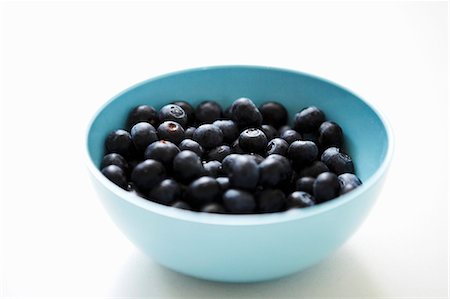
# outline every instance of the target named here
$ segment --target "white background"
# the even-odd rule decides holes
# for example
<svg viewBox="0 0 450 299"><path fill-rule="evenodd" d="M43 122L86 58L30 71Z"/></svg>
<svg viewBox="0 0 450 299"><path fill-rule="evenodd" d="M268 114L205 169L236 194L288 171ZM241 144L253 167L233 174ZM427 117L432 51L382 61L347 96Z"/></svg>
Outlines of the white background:
<svg viewBox="0 0 450 299"><path fill-rule="evenodd" d="M1 205L1 294L5 297L44 297L231 298L337 297L378 298L446 298L448 285L448 27L448 6L447 2L355 3L153 3L9 3L1 4L1 131L0 135ZM322 263L302 273L273 282L238 285L202 281L174 273L159 266L136 250L112 223L98 201L88 180L83 156L85 129L93 113L108 99L126 87L155 75L185 68L218 64L253 64L283 67L309 72L329 79L349 88L379 108L391 122L396 138L396 149L389 177L378 201L364 225L344 246Z"/></svg>

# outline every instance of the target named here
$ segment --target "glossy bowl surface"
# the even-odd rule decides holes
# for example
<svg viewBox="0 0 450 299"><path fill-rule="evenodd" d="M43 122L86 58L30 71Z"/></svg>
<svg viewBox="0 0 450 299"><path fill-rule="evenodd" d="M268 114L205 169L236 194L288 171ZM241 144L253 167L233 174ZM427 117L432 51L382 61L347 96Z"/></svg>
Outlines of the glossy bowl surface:
<svg viewBox="0 0 450 299"><path fill-rule="evenodd" d="M393 143L391 131L383 118L372 106L349 91L328 81L300 72L282 69L254 66L218 66L181 71L157 77L132 86L109 101L97 112L88 128L87 139L87 164L94 185L104 206L113 220L130 241L158 263L176 271L203 279L231 282L250 282L274 279L300 271L322 260L346 241L365 219L381 188L391 160ZM361 187L341 197L310 208L271 214L247 215L221 215L192 212L165 206L143 199L116 186L103 176L98 169L103 155L105 136L114 129L123 128L128 112L137 105L148 104L158 108L174 100L185 100L195 105L203 100L212 99L226 107L239 97L248 97L258 105L269 100L275 100L285 105L291 117L304 106L315 105L324 111L328 120L336 121L343 129L346 141L345 147L353 158L357 174L364 183Z"/></svg>

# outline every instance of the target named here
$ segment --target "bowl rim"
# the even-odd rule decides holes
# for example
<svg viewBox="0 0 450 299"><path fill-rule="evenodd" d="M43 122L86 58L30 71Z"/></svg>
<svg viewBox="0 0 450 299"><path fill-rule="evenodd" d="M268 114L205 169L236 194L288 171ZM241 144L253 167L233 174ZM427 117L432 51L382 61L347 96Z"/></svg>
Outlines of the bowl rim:
<svg viewBox="0 0 450 299"><path fill-rule="evenodd" d="M329 80L307 73L295 70L270 66L250 65L215 65L201 67L184 69L167 73L144 80L129 87L117 94L97 109L88 124L86 132L84 156L87 160L87 167L93 177L107 189L115 194L120 198L131 204L158 215L189 222L217 225L233 226L240 225L262 225L287 222L301 219L328 212L338 207L346 204L354 200L380 180L387 171L392 159L394 148L394 138L392 128L384 115L370 103L348 89ZM311 207L299 209L292 209L287 211L281 212L262 214L245 214L241 215L204 213L181 209L163 205L150 201L117 186L102 175L100 170L94 164L89 153L89 135L93 124L101 112L112 102L129 91L153 81L163 79L167 77L193 72L197 72L221 69L238 69L240 68L245 69L284 72L294 75L299 75L308 77L334 86L341 89L357 98L369 107L377 116L381 121L386 132L387 138L387 148L385 156L375 173L366 180L363 185L352 191L327 202Z"/></svg>

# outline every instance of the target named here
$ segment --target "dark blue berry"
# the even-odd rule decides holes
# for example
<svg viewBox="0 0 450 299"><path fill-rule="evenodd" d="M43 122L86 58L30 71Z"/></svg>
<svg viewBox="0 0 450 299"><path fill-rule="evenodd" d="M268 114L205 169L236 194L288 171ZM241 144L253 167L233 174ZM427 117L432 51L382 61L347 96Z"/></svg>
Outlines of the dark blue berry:
<svg viewBox="0 0 450 299"><path fill-rule="evenodd" d="M148 145L158 140L158 136L157 135L156 130L150 123L144 122L139 122L133 126L130 133L131 133L131 138L137 151L141 153L146 149Z"/></svg>
<svg viewBox="0 0 450 299"><path fill-rule="evenodd" d="M222 168L225 173L228 174L231 172L232 168L236 161L241 155L239 154L231 154L227 156L222 160Z"/></svg>
<svg viewBox="0 0 450 299"><path fill-rule="evenodd" d="M185 131L185 138L192 139L193 139L193 135L196 129L195 127L188 127Z"/></svg>
<svg viewBox="0 0 450 299"><path fill-rule="evenodd" d="M160 139L169 141L175 144L179 144L184 138L185 140L184 130L182 126L178 123L173 121L165 121L159 125L158 130L157 128L157 133Z"/></svg>
<svg viewBox="0 0 450 299"><path fill-rule="evenodd" d="M186 210L192 210L192 207L184 201L177 201L175 202L171 205L172 207Z"/></svg>
<svg viewBox="0 0 450 299"><path fill-rule="evenodd" d="M119 154L115 153L111 153L104 156L101 163L100 169L102 169L110 165L115 165L119 167L125 172L127 172L128 168L128 163L125 159L124 157Z"/></svg>
<svg viewBox="0 0 450 299"><path fill-rule="evenodd" d="M246 152L251 153L260 153L264 152L267 146L268 141L266 136L261 130L254 128L250 128L243 131L242 132L239 137L239 144L240 148Z"/></svg>
<svg viewBox="0 0 450 299"><path fill-rule="evenodd" d="M337 124L333 122L326 121L321 124L319 128L319 134L318 141L321 147L321 148L325 149L331 147L341 147L343 143L343 132L340 126Z"/></svg>
<svg viewBox="0 0 450 299"><path fill-rule="evenodd" d="M105 144L108 153L117 153L125 157L129 157L132 153L133 149L133 145L132 141L131 136L127 131L119 129L119 130L114 131L109 134L106 139Z"/></svg>
<svg viewBox="0 0 450 299"><path fill-rule="evenodd" d="M295 141L290 144L288 151L288 156L295 164L300 165L306 165L310 164L317 159L318 153L318 149L315 143L310 141Z"/></svg>
<svg viewBox="0 0 450 299"><path fill-rule="evenodd" d="M190 125L195 123L195 111L194 109L188 102L184 101L178 101L171 103L182 108L184 111L187 117L187 124Z"/></svg>
<svg viewBox="0 0 450 299"><path fill-rule="evenodd" d="M238 126L231 120L217 120L213 122L213 125L215 125L220 128L223 134L223 142L230 144L235 140L238 138L239 134Z"/></svg>
<svg viewBox="0 0 450 299"><path fill-rule="evenodd" d="M268 141L269 141L277 137L278 136L278 132L273 126L264 124L266 125L264 125L261 126L261 129L266 136Z"/></svg>
<svg viewBox="0 0 450 299"><path fill-rule="evenodd" d="M155 108L152 107L147 105L141 105L136 107L129 113L127 121L127 126L126 124L127 129L131 129L134 125L140 122L147 122L154 126L154 127L158 125L159 123L158 113Z"/></svg>
<svg viewBox="0 0 450 299"><path fill-rule="evenodd" d="M221 214L226 213L225 209L221 204L217 203L210 203L208 204L207 204L200 209L201 212L212 213L217 213Z"/></svg>
<svg viewBox="0 0 450 299"><path fill-rule="evenodd" d="M273 187L278 186L284 182L290 179L292 171L289 161L283 156L275 154L269 156L263 161L259 165L260 176L259 180L259 184L264 187Z"/></svg>
<svg viewBox="0 0 450 299"><path fill-rule="evenodd" d="M160 140L153 143L149 145L145 151L144 155L145 159L152 159L161 162L168 170L172 169L172 166L174 158L180 151L178 147L170 141Z"/></svg>
<svg viewBox="0 0 450 299"><path fill-rule="evenodd" d="M219 127L216 126L211 124L205 124L200 126L194 131L193 138L196 141L204 148L206 149L210 149L215 147L221 145L223 141L223 134Z"/></svg>
<svg viewBox="0 0 450 299"><path fill-rule="evenodd" d="M216 180L219 184L221 188L222 191L228 190L230 186L229 179L228 177L217 177Z"/></svg>
<svg viewBox="0 0 450 299"><path fill-rule="evenodd" d="M270 140L266 148L266 156L268 156L274 154L278 154L284 156L286 156L288 151L289 145L284 139L280 138L273 138L275 139Z"/></svg>
<svg viewBox="0 0 450 299"><path fill-rule="evenodd" d="M193 152L188 150L184 150L177 154L174 159L173 164L174 176L180 181L184 183L188 183L204 174L204 169L200 158L197 154Z"/></svg>
<svg viewBox="0 0 450 299"><path fill-rule="evenodd" d="M259 193L257 197L257 201L258 211L262 213L267 213L278 212L284 210L286 206L286 201L285 194L281 190L275 189L265 189Z"/></svg>
<svg viewBox="0 0 450 299"><path fill-rule="evenodd" d="M298 191L302 191L306 192L310 194L313 194L313 185L315 181L315 178L313 177L300 177L296 182L296 190Z"/></svg>
<svg viewBox="0 0 450 299"><path fill-rule="evenodd" d="M242 190L234 189L229 189L224 193L222 198L225 209L229 212L235 214L246 214L253 213L256 207L256 203L254 197L251 193Z"/></svg>
<svg viewBox="0 0 450 299"><path fill-rule="evenodd" d="M311 165L304 167L301 168L298 173L300 177L313 177L313 178L317 177L321 173L330 171L328 167L321 161L316 161L311 164Z"/></svg>
<svg viewBox="0 0 450 299"><path fill-rule="evenodd" d="M260 127L262 123L262 116L259 110L251 100L247 98L239 98L232 104L231 109L232 120L236 122L240 128L256 127Z"/></svg>
<svg viewBox="0 0 450 299"><path fill-rule="evenodd" d="M266 102L259 107L259 109L263 117L263 122L264 124L268 124L276 128L278 128L284 125L286 125L288 117L288 115L287 111L284 106L279 103L275 102Z"/></svg>
<svg viewBox="0 0 450 299"><path fill-rule="evenodd" d="M354 166L351 157L344 153L338 148L334 147L330 147L322 153L321 159L326 165L330 170L338 175L345 173L354 173Z"/></svg>
<svg viewBox="0 0 450 299"><path fill-rule="evenodd" d="M181 198L181 191L180 187L178 183L172 179L165 179L158 184L149 192L148 197L149 199L158 203L166 205L170 205Z"/></svg>
<svg viewBox="0 0 450 299"><path fill-rule="evenodd" d="M303 109L295 115L294 120L294 129L301 133L313 132L313 131L318 129L321 124L325 121L325 115L321 110L316 107L311 106Z"/></svg>
<svg viewBox="0 0 450 299"><path fill-rule="evenodd" d="M304 208L312 206L316 204L315 199L312 195L306 192L300 191L296 191L292 193L287 197L288 206L291 208Z"/></svg>
<svg viewBox="0 0 450 299"><path fill-rule="evenodd" d="M155 160L151 159L147 159L137 165L132 171L131 176L131 180L140 191L145 192L150 190L154 187L164 179L166 174L164 166L159 162Z"/></svg>
<svg viewBox="0 0 450 299"><path fill-rule="evenodd" d="M214 160L213 160L203 164L204 169L205 171L205 175L216 178L221 174L222 174L222 166L221 162Z"/></svg>
<svg viewBox="0 0 450 299"><path fill-rule="evenodd" d="M219 146L214 148L209 151L207 155L207 159L210 160L215 160L221 162L226 156L230 155L232 151L230 147L226 145L221 145Z"/></svg>
<svg viewBox="0 0 450 299"><path fill-rule="evenodd" d="M339 196L340 190L340 184L338 178L335 173L328 172L324 172L319 175L316 179L313 185L313 193L315 198L318 203L324 202L330 200Z"/></svg>
<svg viewBox="0 0 450 299"><path fill-rule="evenodd" d="M236 139L232 144L231 148L233 153L236 154L243 154L246 152L240 147L239 143L239 139Z"/></svg>
<svg viewBox="0 0 450 299"><path fill-rule="evenodd" d="M108 165L101 170L102 174L115 184L123 189L127 190L128 184L125 173L119 166L115 165Z"/></svg>
<svg viewBox="0 0 450 299"><path fill-rule="evenodd" d="M235 188L253 190L257 186L259 178L259 169L257 163L251 158L247 156L243 155L238 155L235 159L231 164L231 168L228 174L231 186Z"/></svg>
<svg viewBox="0 0 450 299"><path fill-rule="evenodd" d="M210 123L212 123L222 117L222 109L220 105L216 102L214 101L202 101L197 107L195 111L195 115L196 119L199 124Z"/></svg>
<svg viewBox="0 0 450 299"><path fill-rule="evenodd" d="M338 178L340 183L341 189L345 186L347 185L351 185L355 187L356 187L362 184L361 180L354 174L350 173L344 173L338 176Z"/></svg>
<svg viewBox="0 0 450 299"><path fill-rule="evenodd" d="M202 146L197 142L191 139L184 139L184 140L180 142L179 146L178 146L181 151L185 150L189 150L194 152L200 157L202 157L204 153L204 150Z"/></svg>
<svg viewBox="0 0 450 299"><path fill-rule="evenodd" d="M218 182L212 177L205 176L197 179L192 182L189 186L186 192L187 197L189 202L194 206L199 207L211 202L220 200L220 198L222 191L220 186Z"/></svg>
<svg viewBox="0 0 450 299"><path fill-rule="evenodd" d="M340 192L341 195L345 194L357 188L359 186L351 185L353 184L348 184L341 187Z"/></svg>
<svg viewBox="0 0 450 299"><path fill-rule="evenodd" d="M175 122L179 124L184 128L187 124L188 120L187 115L183 109L179 106L174 104L164 105L160 110L158 115L160 122L171 121Z"/></svg>
<svg viewBox="0 0 450 299"><path fill-rule="evenodd" d="M293 129L292 128L292 127L288 125L285 125L281 127L278 130L278 135L280 136L287 130Z"/></svg>
<svg viewBox="0 0 450 299"><path fill-rule="evenodd" d="M295 141L302 140L302 138L300 134L296 131L292 129L285 129L280 135L281 138L285 140L288 144L290 144Z"/></svg>

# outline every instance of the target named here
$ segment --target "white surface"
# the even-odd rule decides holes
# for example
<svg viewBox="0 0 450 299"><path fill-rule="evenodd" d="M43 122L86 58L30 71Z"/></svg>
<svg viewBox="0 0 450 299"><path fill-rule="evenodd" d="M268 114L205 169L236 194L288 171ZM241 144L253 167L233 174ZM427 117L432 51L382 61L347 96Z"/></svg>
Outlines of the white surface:
<svg viewBox="0 0 450 299"><path fill-rule="evenodd" d="M326 297L415 298L447 297L448 259L448 54L447 3L338 3L206 4L146 3L122 4L84 3L36 4L11 2L1 5L1 164L2 281L2 297L122 297L153 298L243 298ZM162 268L139 253L121 234L106 215L91 187L82 158L86 123L101 104L126 87L155 75L183 68L218 64L258 64L292 68L322 76L349 88L378 107L391 122L396 136L396 149L391 171L383 192L368 219L357 233L337 252L319 265L304 272L278 281L247 285L222 284L202 281L183 276Z"/></svg>

